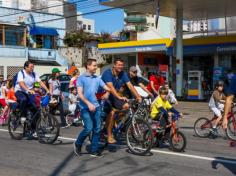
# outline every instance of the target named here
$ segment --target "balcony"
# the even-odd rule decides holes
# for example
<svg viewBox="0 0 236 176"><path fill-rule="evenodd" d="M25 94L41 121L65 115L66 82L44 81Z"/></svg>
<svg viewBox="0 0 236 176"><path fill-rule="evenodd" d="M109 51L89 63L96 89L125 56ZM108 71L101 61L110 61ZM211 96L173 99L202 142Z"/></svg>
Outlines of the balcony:
<svg viewBox="0 0 236 176"><path fill-rule="evenodd" d="M56 65L67 66L67 59L63 57L59 54L57 50L53 49L34 49L30 48L28 51L28 56L29 60L36 62L36 63L45 64L45 65L48 64Z"/></svg>
<svg viewBox="0 0 236 176"><path fill-rule="evenodd" d="M0 57L15 58L27 58L27 49L25 47L15 46L4 46L4 47L0 45Z"/></svg>
<svg viewBox="0 0 236 176"><path fill-rule="evenodd" d="M30 48L28 51L29 56L28 54L30 60L34 60L49 61L56 61L56 50L48 49L34 49Z"/></svg>
<svg viewBox="0 0 236 176"><path fill-rule="evenodd" d="M129 16L125 18L125 22L130 23L146 23L147 21L145 16Z"/></svg>

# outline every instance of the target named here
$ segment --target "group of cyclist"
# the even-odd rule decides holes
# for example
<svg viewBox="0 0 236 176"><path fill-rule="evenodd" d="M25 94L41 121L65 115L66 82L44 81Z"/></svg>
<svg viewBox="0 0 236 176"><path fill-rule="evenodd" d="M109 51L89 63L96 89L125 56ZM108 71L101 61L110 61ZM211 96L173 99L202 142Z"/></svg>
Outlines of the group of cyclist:
<svg viewBox="0 0 236 176"><path fill-rule="evenodd" d="M88 58L85 64L86 70L81 76L79 70L75 70L69 86L70 92L69 108L73 113L78 107L80 110L80 115L84 124L84 128L78 137L74 144L74 152L80 156L82 147L84 141L91 132L93 133L90 151L92 156L97 157L102 157L103 155L99 149L99 145L101 125L101 110L98 98L105 99L109 102L111 109L106 121L107 135L107 143L112 144L117 143L112 133L112 129L114 124L114 115L117 110L125 110L129 108L128 98L135 98L137 102L142 103L142 98L137 88L138 87L150 97L154 100L151 106L151 110L150 115L153 120L157 120L163 118L166 124L170 124L171 118L173 116L184 116L171 105L177 105L178 102L168 84L158 72L150 77L150 81L147 87L143 84L141 80L137 75L138 71L136 67L132 66L127 74L124 70L124 61L121 59L115 59L112 68L104 71L100 77L95 75L97 68L96 60ZM22 117L27 117L27 107L30 101L32 107L37 108L37 106L34 95L36 90L34 89L39 87L44 90L44 94L50 94L52 98L57 101L60 113L62 128L67 126L64 115L63 102L64 98L60 88L60 82L59 80L60 70L55 67L52 71L52 76L48 83L48 88L47 84L40 80L39 76L34 71L34 64L27 60L24 65L24 69L20 71L13 77L8 79L4 89L5 98L11 102L17 101L19 103L20 115ZM212 110L218 118L213 127L212 132L217 133L216 128L215 128L221 119L224 118L223 125L227 127L227 113L231 105L233 97L236 93L236 77L233 77L229 89L229 96L225 97L223 94L222 82L218 82L209 104ZM226 110L224 114L222 113L223 109ZM226 107L223 105L226 101Z"/></svg>

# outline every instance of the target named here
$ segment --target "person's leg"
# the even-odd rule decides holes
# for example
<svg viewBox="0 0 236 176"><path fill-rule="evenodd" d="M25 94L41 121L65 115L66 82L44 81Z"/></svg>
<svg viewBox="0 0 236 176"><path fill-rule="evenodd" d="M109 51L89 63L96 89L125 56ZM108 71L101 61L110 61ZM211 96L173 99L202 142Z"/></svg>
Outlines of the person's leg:
<svg viewBox="0 0 236 176"><path fill-rule="evenodd" d="M60 114L61 124L62 126L66 126L67 125L66 122L64 114L63 102L61 98L59 98L59 108Z"/></svg>
<svg viewBox="0 0 236 176"><path fill-rule="evenodd" d="M18 102L19 102L19 106L21 113L21 114L19 115L24 116L26 117L27 113L26 115L27 110L26 107L27 109L28 99L25 93L21 92L22 91L17 91L15 94L16 97Z"/></svg>
<svg viewBox="0 0 236 176"><path fill-rule="evenodd" d="M100 137L101 123L101 112L100 108L97 108L95 113L92 113L93 129L93 135L92 140L91 147L90 151L91 153L98 152L99 146Z"/></svg>
<svg viewBox="0 0 236 176"><path fill-rule="evenodd" d="M112 129L114 124L114 116L115 112L113 109L108 116L106 120L107 131L108 137L108 143L115 143L116 142L113 137L112 133Z"/></svg>
<svg viewBox="0 0 236 176"><path fill-rule="evenodd" d="M217 118L213 124L213 128L216 128L222 118L223 118L222 113L219 109L215 108L212 108L212 110Z"/></svg>
<svg viewBox="0 0 236 176"><path fill-rule="evenodd" d="M93 128L93 122L91 118L91 114L90 114L89 110L85 109L82 109L81 112L81 117L84 123L84 128L79 135L75 143L77 145L82 146L83 143L86 138L91 132Z"/></svg>

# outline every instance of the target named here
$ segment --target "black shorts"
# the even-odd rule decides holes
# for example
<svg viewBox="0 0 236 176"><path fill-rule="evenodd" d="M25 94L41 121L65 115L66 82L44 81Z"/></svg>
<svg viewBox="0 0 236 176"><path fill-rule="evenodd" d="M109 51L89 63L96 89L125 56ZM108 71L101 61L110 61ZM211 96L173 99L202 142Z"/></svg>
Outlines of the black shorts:
<svg viewBox="0 0 236 176"><path fill-rule="evenodd" d="M110 102L112 106L112 108L119 109L117 110L122 110L124 105L128 102L126 102L117 98L113 96L111 97L110 98Z"/></svg>

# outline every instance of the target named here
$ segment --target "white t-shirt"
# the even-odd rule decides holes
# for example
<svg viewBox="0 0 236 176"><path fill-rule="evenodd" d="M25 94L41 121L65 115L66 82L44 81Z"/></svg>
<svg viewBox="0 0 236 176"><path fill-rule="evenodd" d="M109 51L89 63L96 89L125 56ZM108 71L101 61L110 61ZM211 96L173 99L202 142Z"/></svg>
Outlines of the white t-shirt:
<svg viewBox="0 0 236 176"><path fill-rule="evenodd" d="M33 89L34 85L35 82L39 82L41 81L39 77L35 72L34 74L36 75L33 75L33 73L29 74L25 72L27 71L23 70L24 75L23 76L22 71L19 71L17 76L17 80L15 88L15 92L18 91L22 91L26 92L25 90L20 87L19 82L22 82L23 81L28 88L29 89Z"/></svg>
<svg viewBox="0 0 236 176"><path fill-rule="evenodd" d="M51 79L47 82L52 85L52 95L59 95L57 96L61 95L61 85L59 80L53 80Z"/></svg>
<svg viewBox="0 0 236 176"><path fill-rule="evenodd" d="M69 94L69 98L70 102L69 100L69 105L76 104L77 104L78 100L78 95L75 95L71 93ZM71 104L71 102L72 102L72 103Z"/></svg>

